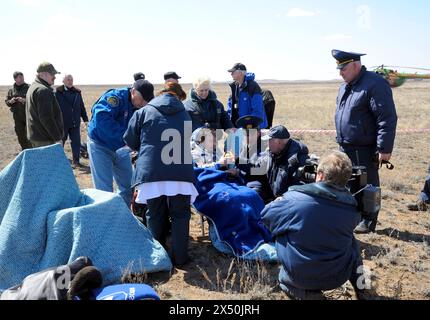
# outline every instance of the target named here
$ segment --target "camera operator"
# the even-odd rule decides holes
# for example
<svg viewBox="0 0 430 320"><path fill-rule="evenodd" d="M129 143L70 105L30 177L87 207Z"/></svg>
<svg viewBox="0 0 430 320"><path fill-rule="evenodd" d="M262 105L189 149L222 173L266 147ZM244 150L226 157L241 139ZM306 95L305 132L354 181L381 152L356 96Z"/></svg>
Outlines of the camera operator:
<svg viewBox="0 0 430 320"><path fill-rule="evenodd" d="M265 207L262 214L263 223L268 227L275 239L278 256L282 264L279 278L281 287L292 299L308 299L323 298L322 290L332 290L341 286L347 281L351 282L357 293L363 292L359 282L362 269L362 261L353 231L360 219L356 200L346 187L352 173L352 163L346 154L337 151L324 157L320 161L317 171L316 183L290 187L289 191L275 201Z"/></svg>
<svg viewBox="0 0 430 320"><path fill-rule="evenodd" d="M290 186L300 184L300 180L297 174L298 168L306 164L306 160L309 159L308 150L307 146L298 141L290 138L290 134L285 126L279 125L272 128L267 135L260 138L264 141L269 141L269 154L267 168L267 180L271 190L265 190L265 194L269 193L273 195L274 198L281 196L287 191Z"/></svg>

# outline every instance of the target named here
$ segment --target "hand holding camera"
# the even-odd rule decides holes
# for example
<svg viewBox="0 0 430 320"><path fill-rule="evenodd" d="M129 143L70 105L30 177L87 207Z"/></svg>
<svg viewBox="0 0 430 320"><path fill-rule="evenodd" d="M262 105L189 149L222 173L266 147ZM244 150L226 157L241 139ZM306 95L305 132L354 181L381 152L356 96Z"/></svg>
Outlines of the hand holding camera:
<svg viewBox="0 0 430 320"><path fill-rule="evenodd" d="M386 154L377 152L374 157L374 162L377 163L378 167L381 168L382 168L383 165L386 165L386 167L388 170L392 170L394 169L394 165L389 161L391 158L391 154Z"/></svg>

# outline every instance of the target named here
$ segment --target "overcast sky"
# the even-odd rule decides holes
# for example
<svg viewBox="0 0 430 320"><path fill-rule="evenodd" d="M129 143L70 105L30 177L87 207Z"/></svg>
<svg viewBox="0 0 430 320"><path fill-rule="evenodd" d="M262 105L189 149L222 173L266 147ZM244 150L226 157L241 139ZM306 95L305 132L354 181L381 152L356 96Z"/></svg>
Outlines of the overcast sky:
<svg viewBox="0 0 430 320"><path fill-rule="evenodd" d="M190 82L199 76L206 75L217 81L227 81L231 79L227 71L235 62L243 62L249 70L256 73L257 79L310 80L326 80L339 78L330 50L335 49L367 53L362 62L369 67L384 64L430 68L429 18L430 6L429 1L419 0L395 2L385 0L371 1L304 1L268 0L170 1L124 0L120 1L42 0L8 0L2 2L0 42L2 46L0 64L0 85L13 84L12 73L17 70L24 72L27 82L32 82L38 63L50 60L59 71L74 74L76 84L126 84L132 82L132 74L139 71L144 72L149 80L155 83L161 82L164 72L173 70L183 77L183 82ZM62 83L58 78L56 84Z"/></svg>

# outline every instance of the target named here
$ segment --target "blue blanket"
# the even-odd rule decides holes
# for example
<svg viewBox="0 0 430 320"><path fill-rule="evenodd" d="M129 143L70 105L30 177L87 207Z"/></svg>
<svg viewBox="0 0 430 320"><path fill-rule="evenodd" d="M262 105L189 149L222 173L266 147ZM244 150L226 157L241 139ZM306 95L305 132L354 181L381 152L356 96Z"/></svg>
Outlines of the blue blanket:
<svg viewBox="0 0 430 320"><path fill-rule="evenodd" d="M269 261L277 261L276 250L271 242L272 238L270 233L262 223L260 214L264 207L264 202L255 191L239 184L231 180L225 172L212 169L195 168L196 181L196 187L199 193L194 205L198 211L209 219L210 223L210 237L215 247L219 250L225 253L231 253L238 257L246 259L257 259Z"/></svg>
<svg viewBox="0 0 430 320"><path fill-rule="evenodd" d="M172 264L161 244L154 240L150 232L134 217L121 198L117 195L96 190L88 190L80 191L69 162L61 146L57 145L24 151L0 173L0 291L20 283L26 276L51 267L68 264L81 256L88 256L102 273L105 285L118 282L124 273L147 273L171 270Z"/></svg>

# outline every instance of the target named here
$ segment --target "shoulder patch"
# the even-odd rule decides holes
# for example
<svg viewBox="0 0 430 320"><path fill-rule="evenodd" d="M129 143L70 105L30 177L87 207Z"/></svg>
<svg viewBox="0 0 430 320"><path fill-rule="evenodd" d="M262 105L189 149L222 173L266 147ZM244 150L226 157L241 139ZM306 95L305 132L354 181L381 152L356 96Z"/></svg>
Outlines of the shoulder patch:
<svg viewBox="0 0 430 320"><path fill-rule="evenodd" d="M107 99L108 104L112 107L118 107L119 105L119 100L116 96L112 96Z"/></svg>

